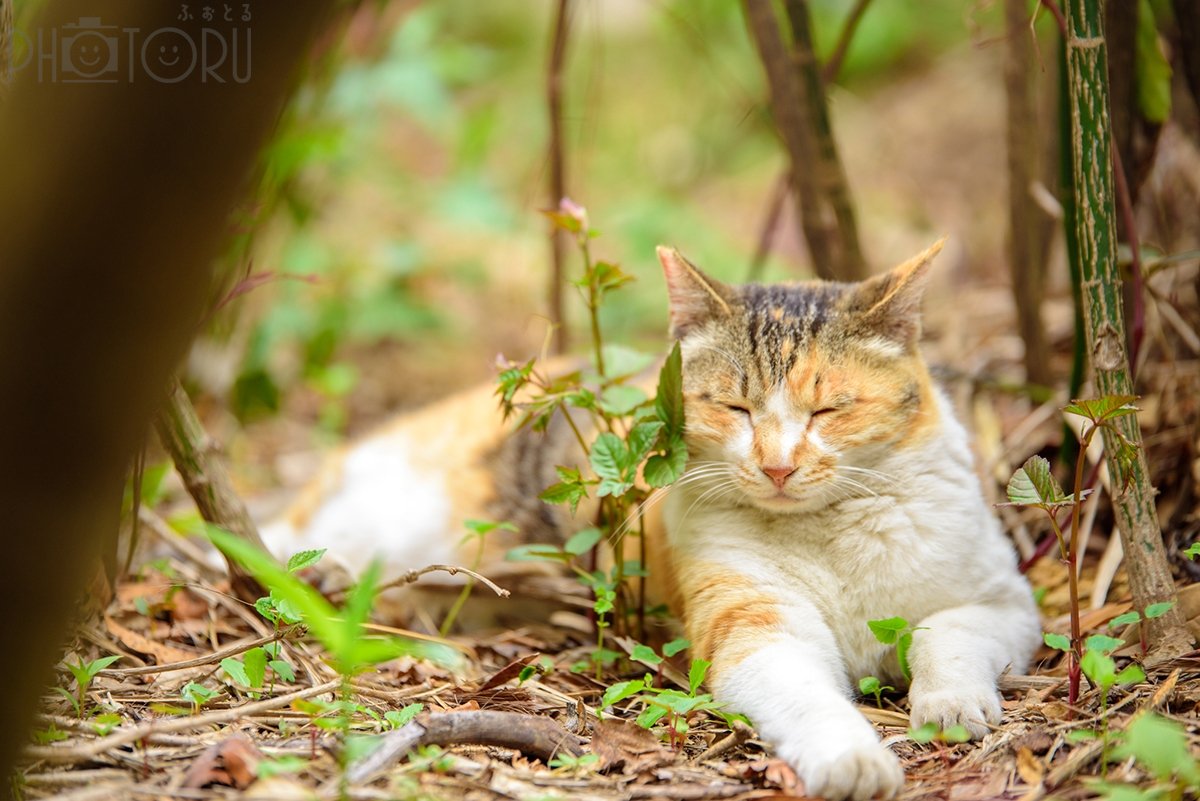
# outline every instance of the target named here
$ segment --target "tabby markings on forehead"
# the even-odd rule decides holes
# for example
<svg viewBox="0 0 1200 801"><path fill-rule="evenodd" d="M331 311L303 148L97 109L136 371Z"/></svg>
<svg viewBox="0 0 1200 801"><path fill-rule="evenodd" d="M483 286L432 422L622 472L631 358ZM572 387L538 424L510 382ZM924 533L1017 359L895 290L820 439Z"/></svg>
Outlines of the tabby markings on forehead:
<svg viewBox="0 0 1200 801"><path fill-rule="evenodd" d="M830 283L798 286L774 285L769 286L749 285L743 288L746 312L747 337L754 363L762 383L768 387L782 383L795 365L803 350L811 346L816 335L836 312L835 300L841 295L841 287Z"/></svg>

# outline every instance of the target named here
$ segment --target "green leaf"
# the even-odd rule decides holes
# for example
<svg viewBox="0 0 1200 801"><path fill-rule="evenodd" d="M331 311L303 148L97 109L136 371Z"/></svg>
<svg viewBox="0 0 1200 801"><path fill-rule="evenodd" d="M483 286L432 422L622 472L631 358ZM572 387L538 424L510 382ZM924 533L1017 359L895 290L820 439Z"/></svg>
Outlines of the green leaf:
<svg viewBox="0 0 1200 801"><path fill-rule="evenodd" d="M625 479L630 456L625 444L618 436L610 432L605 432L600 434L592 445L589 459L594 472L601 478L619 482Z"/></svg>
<svg viewBox="0 0 1200 801"><path fill-rule="evenodd" d="M613 416L622 416L627 415L647 400L645 392L638 387L618 384L609 387L601 393L600 408L606 413Z"/></svg>
<svg viewBox="0 0 1200 801"><path fill-rule="evenodd" d="M913 635L911 631L903 631L900 635L896 643L896 651L898 663L905 679L911 682L912 676L907 654L913 642Z"/></svg>
<svg viewBox="0 0 1200 801"><path fill-rule="evenodd" d="M587 497L586 487L581 483L573 483L561 482L552 485L539 494L539 499L550 504L569 504L573 516L580 502Z"/></svg>
<svg viewBox="0 0 1200 801"><path fill-rule="evenodd" d="M181 690L181 699L196 706L201 706L216 695L216 691L195 682L188 682Z"/></svg>
<svg viewBox="0 0 1200 801"><path fill-rule="evenodd" d="M938 733L938 725L934 722L930 721L917 728L909 728L908 733L909 738L918 744L926 744L932 742L936 737Z"/></svg>
<svg viewBox="0 0 1200 801"><path fill-rule="evenodd" d="M1153 619L1162 616L1175 606L1175 602L1159 602L1147 606L1144 615L1147 619Z"/></svg>
<svg viewBox="0 0 1200 801"><path fill-rule="evenodd" d="M1124 641L1120 638L1111 637L1099 634L1090 636L1085 641L1085 646L1087 650L1108 654L1124 646Z"/></svg>
<svg viewBox="0 0 1200 801"><path fill-rule="evenodd" d="M872 695L881 691L882 687L880 680L874 676L867 676L860 679L858 683L860 694L864 695Z"/></svg>
<svg viewBox="0 0 1200 801"><path fill-rule="evenodd" d="M690 641L683 638L679 638L666 643L662 648L662 654L667 657L672 657L691 646Z"/></svg>
<svg viewBox="0 0 1200 801"><path fill-rule="evenodd" d="M672 444L668 451L662 455L653 455L647 460L643 473L645 480L649 486L656 488L666 487L673 483L681 477L686 469L688 454L685 444L681 442Z"/></svg>
<svg viewBox="0 0 1200 801"><path fill-rule="evenodd" d="M1195 560L1196 556L1200 556L1200 542L1195 542L1182 552L1184 556L1190 560Z"/></svg>
<svg viewBox="0 0 1200 801"><path fill-rule="evenodd" d="M513 548L506 552L505 557L506 561L520 562L525 561L553 561L565 563L571 561L573 555L551 545L540 543L530 543Z"/></svg>
<svg viewBox="0 0 1200 801"><path fill-rule="evenodd" d="M1074 743L1093 740L1099 738L1099 733L1091 729L1077 729L1066 732L1065 736L1066 741Z"/></svg>
<svg viewBox="0 0 1200 801"><path fill-rule="evenodd" d="M279 679L286 683L291 683L295 681L295 674L291 665L287 662L281 659L274 659L268 662L268 665Z"/></svg>
<svg viewBox="0 0 1200 801"><path fill-rule="evenodd" d="M657 722L667 714L669 710L664 706L652 705L648 705L636 719L637 724L645 728L649 729Z"/></svg>
<svg viewBox="0 0 1200 801"><path fill-rule="evenodd" d="M601 700L600 708L605 709L615 704L640 692L645 688L645 684L643 680L632 680L619 682L609 687L605 692Z"/></svg>
<svg viewBox="0 0 1200 801"><path fill-rule="evenodd" d="M899 638L900 632L909 627L908 620L901 617L893 617L891 618L868 621L868 626L880 643L888 645L896 644Z"/></svg>
<svg viewBox="0 0 1200 801"><path fill-rule="evenodd" d="M109 656L101 657L88 663L86 667L86 671L89 679L93 678L102 670L116 662L122 657L119 655L111 655Z"/></svg>
<svg viewBox="0 0 1200 801"><path fill-rule="evenodd" d="M658 665L662 663L663 658L654 652L652 648L643 644L636 644L631 652L630 658L636 661L653 665Z"/></svg>
<svg viewBox="0 0 1200 801"><path fill-rule="evenodd" d="M1080 661L1080 666L1085 675L1105 692L1116 682L1115 664L1112 658L1097 650L1087 650Z"/></svg>
<svg viewBox="0 0 1200 801"><path fill-rule="evenodd" d="M1115 675L1115 683L1122 686L1140 683L1146 680L1145 674L1141 667L1135 664L1131 664Z"/></svg>
<svg viewBox="0 0 1200 801"><path fill-rule="evenodd" d="M392 728L397 729L402 727L413 720L424 708L424 703L412 703L398 710L389 710L384 715L384 719L390 724Z"/></svg>
<svg viewBox="0 0 1200 801"><path fill-rule="evenodd" d="M260 688L264 685L267 661L267 654L260 646L246 651L243 657L244 674L247 679L247 686L253 688Z"/></svg>
<svg viewBox="0 0 1200 801"><path fill-rule="evenodd" d="M512 532L518 532L517 526L510 522L505 521L501 522L470 519L464 521L463 525L472 534L482 537L496 530L500 530Z"/></svg>
<svg viewBox="0 0 1200 801"><path fill-rule="evenodd" d="M1191 782L1196 782L1199 777L1196 763L1190 754L1187 735L1181 726L1151 713L1137 716L1126 729L1123 742L1115 751L1119 758L1132 756L1161 780L1166 781L1177 774Z"/></svg>
<svg viewBox="0 0 1200 801"><path fill-rule="evenodd" d="M1071 651L1071 642L1069 637L1063 634L1051 633L1044 633L1043 638L1045 644L1050 648L1066 652Z"/></svg>
<svg viewBox="0 0 1200 801"><path fill-rule="evenodd" d="M1171 109L1171 87L1172 69L1159 44L1153 9L1149 0L1139 0L1135 50L1135 75L1138 106L1142 116L1149 122L1160 125L1167 120Z"/></svg>
<svg viewBox="0 0 1200 801"><path fill-rule="evenodd" d="M606 377L611 380L617 380L631 376L642 371L654 362L655 357L622 345L610 344L602 346L602 353L606 370Z"/></svg>
<svg viewBox="0 0 1200 801"><path fill-rule="evenodd" d="M247 672L242 662L232 657L228 657L221 660L220 665L221 669L236 683L249 688L251 685Z"/></svg>
<svg viewBox="0 0 1200 801"><path fill-rule="evenodd" d="M1095 423L1099 423L1118 417L1131 414L1135 414L1140 410L1132 403L1137 400L1137 395L1115 395L1092 399L1076 399L1063 408L1064 412L1085 418Z"/></svg>
<svg viewBox="0 0 1200 801"><path fill-rule="evenodd" d="M1138 623L1142 616L1136 611L1131 611L1114 617L1108 624L1108 627L1111 628Z"/></svg>
<svg viewBox="0 0 1200 801"><path fill-rule="evenodd" d="M300 757L287 755L269 759L264 759L258 762L255 767L255 773L258 778L267 779L280 775L299 772L308 766L308 761Z"/></svg>
<svg viewBox="0 0 1200 801"><path fill-rule="evenodd" d="M684 428L684 409L682 389L682 359L680 345L677 340L660 371L655 401L655 406L659 419L665 424L669 441L682 435Z"/></svg>
<svg viewBox="0 0 1200 801"><path fill-rule="evenodd" d="M663 422L656 420L648 420L639 423L630 430L628 437L628 448L634 463L640 462L654 447L664 426Z"/></svg>
<svg viewBox="0 0 1200 801"><path fill-rule="evenodd" d="M954 725L942 731L939 736L944 742L953 743L962 743L969 742L971 738L969 731L963 725Z"/></svg>
<svg viewBox="0 0 1200 801"><path fill-rule="evenodd" d="M693 659L689 671L689 690L694 695L697 689L703 681L712 662L701 659Z"/></svg>
<svg viewBox="0 0 1200 801"><path fill-rule="evenodd" d="M1028 459L1023 466L1014 473L1007 486L1007 496L1012 504L1027 506L1035 506L1048 509L1073 503L1073 499L1065 495L1061 487L1051 473L1049 461L1040 456L1033 456Z"/></svg>
<svg viewBox="0 0 1200 801"><path fill-rule="evenodd" d="M599 528L590 527L581 530L570 537L564 545L563 550L569 554L576 556L580 556L592 550L601 540L603 533Z"/></svg>

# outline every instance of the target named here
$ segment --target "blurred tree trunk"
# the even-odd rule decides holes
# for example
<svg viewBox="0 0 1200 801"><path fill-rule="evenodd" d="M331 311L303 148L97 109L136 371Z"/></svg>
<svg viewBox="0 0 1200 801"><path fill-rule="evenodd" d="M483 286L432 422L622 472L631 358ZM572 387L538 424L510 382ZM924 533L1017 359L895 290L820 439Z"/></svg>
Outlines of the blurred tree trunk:
<svg viewBox="0 0 1200 801"><path fill-rule="evenodd" d="M146 78L100 83L70 83L39 79L36 67L18 73L0 117L0 151L10 156L0 176L0 419L6 428L0 459L0 508L4 508L4 557L0 564L0 642L14 655L0 665L0 775L6 786L36 704L48 683L86 574L115 535L123 480L166 384L200 318L210 284L210 267L229 230L229 214L246 189L261 146L275 124L304 50L333 4L330 0L254 4L252 76L244 83L187 81L169 84ZM179 7L115 0L104 5L105 20L145 32L176 26ZM96 14L94 2L62 0L46 5L38 25L47 32Z"/></svg>
<svg viewBox="0 0 1200 801"><path fill-rule="evenodd" d="M791 48L786 42L783 25L770 0L744 0L746 19L765 69L774 117L788 153L800 225L817 275L824 279L847 281L861 280L869 275L861 250L852 200L831 128L824 85L812 45L810 15L806 0L786 0L791 34Z"/></svg>
<svg viewBox="0 0 1200 801"><path fill-rule="evenodd" d="M1047 386L1053 383L1044 325L1041 316L1041 303L1045 288L1045 265L1050 229L1045 224L1047 217L1035 201L1032 193L1033 185L1041 180L1043 169L1041 163L1042 145L1039 109L1033 80L1035 60L1033 32L1030 23L1028 0L1005 0L1006 36L1007 149L1009 206L1009 251L1011 279L1019 331L1024 344L1024 362L1027 382Z"/></svg>
<svg viewBox="0 0 1200 801"><path fill-rule="evenodd" d="M549 117L549 209L557 209L566 194L566 159L563 132L563 75L570 28L570 0L558 0L551 36L551 51L547 71L547 106ZM568 340L564 306L566 233L558 226L550 224L551 269L548 287L548 312L551 323L555 325L553 341L555 351L561 354L567 350Z"/></svg>
<svg viewBox="0 0 1200 801"><path fill-rule="evenodd" d="M1077 209L1075 229L1082 272L1082 291L1088 346L1097 392L1102 395L1133 395L1126 341L1120 279L1116 263L1117 245L1108 104L1106 51L1100 0L1069 0L1065 5L1067 24L1067 62L1071 117L1071 162ZM1138 447L1132 466L1124 469L1117 459L1120 441L1114 431L1103 430L1108 468L1114 479L1114 503L1135 608L1141 610L1151 603L1178 600L1165 553L1137 415L1116 418L1121 435ZM1178 604L1165 615L1148 621L1149 661L1160 661L1187 653L1193 645Z"/></svg>

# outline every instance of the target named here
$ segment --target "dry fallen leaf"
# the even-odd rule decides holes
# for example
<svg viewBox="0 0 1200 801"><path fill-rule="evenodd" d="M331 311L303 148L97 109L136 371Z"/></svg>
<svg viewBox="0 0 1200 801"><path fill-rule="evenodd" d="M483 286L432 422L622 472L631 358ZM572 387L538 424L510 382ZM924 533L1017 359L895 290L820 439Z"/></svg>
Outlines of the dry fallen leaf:
<svg viewBox="0 0 1200 801"><path fill-rule="evenodd" d="M161 642L155 641L115 621L111 616L106 614L104 618L105 625L110 633L129 649L138 653L154 656L159 665L189 660L197 656L200 652L184 650Z"/></svg>
<svg viewBox="0 0 1200 801"><path fill-rule="evenodd" d="M674 755L662 746L653 733L633 722L614 718L609 718L597 722L594 727L594 734L590 745L592 752L600 757L602 768L612 770L623 767L626 774L635 774L674 761Z"/></svg>
<svg viewBox="0 0 1200 801"><path fill-rule="evenodd" d="M533 653L521 657L513 661L498 671L485 681L477 692L483 692L494 688L506 683L520 674L523 669L539 657L541 653Z"/></svg>
<svg viewBox="0 0 1200 801"><path fill-rule="evenodd" d="M197 758L185 776L182 787L196 789L211 785L229 786L240 790L245 788L255 781L257 765L262 761L263 755L245 735L236 734L210 747Z"/></svg>
<svg viewBox="0 0 1200 801"><path fill-rule="evenodd" d="M1040 759L1035 756L1029 748L1023 747L1017 749L1017 755L1016 765L1018 773L1026 784L1036 786L1042 782L1045 772L1045 768Z"/></svg>

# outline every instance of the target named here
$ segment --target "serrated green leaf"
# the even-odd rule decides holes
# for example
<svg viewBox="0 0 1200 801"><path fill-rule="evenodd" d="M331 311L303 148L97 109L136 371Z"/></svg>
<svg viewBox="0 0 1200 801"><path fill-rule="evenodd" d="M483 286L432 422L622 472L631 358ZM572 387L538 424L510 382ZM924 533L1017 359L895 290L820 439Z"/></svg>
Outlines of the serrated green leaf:
<svg viewBox="0 0 1200 801"><path fill-rule="evenodd" d="M398 710L389 710L384 715L384 719L390 724L392 728L400 728L413 720L424 708L424 703L412 703Z"/></svg>
<svg viewBox="0 0 1200 801"><path fill-rule="evenodd" d="M618 497L624 494L634 487L632 481L615 480L603 478L597 488L597 496L602 497L611 496Z"/></svg>
<svg viewBox="0 0 1200 801"><path fill-rule="evenodd" d="M693 659L689 671L689 691L694 694L703 681L711 664L711 661L700 659Z"/></svg>
<svg viewBox="0 0 1200 801"><path fill-rule="evenodd" d="M229 657L221 660L220 665L221 669L235 682L240 685L247 687L251 686L246 670L242 662L235 658Z"/></svg>
<svg viewBox="0 0 1200 801"><path fill-rule="evenodd" d="M599 406L606 413L613 416L623 416L628 414L648 400L644 391L635 386L617 384L609 387L602 392Z"/></svg>
<svg viewBox="0 0 1200 801"><path fill-rule="evenodd" d="M1096 423L1130 414L1135 414L1140 410L1132 403L1138 399L1136 395L1115 395L1092 399L1076 399L1063 408L1064 412L1088 419Z"/></svg>
<svg viewBox="0 0 1200 801"><path fill-rule="evenodd" d="M288 559L287 566L287 570L294 573L315 565L325 554L327 549L321 549L305 550L295 553Z"/></svg>
<svg viewBox="0 0 1200 801"><path fill-rule="evenodd" d="M610 380L619 380L633 375L642 371L654 362L655 357L628 347L616 344L608 344L601 347L606 370L606 378Z"/></svg>
<svg viewBox="0 0 1200 801"><path fill-rule="evenodd" d="M664 656L671 657L690 647L690 641L683 638L679 638L666 643L662 648L662 652Z"/></svg>
<svg viewBox="0 0 1200 801"><path fill-rule="evenodd" d="M1069 637L1065 635L1056 633L1044 633L1043 638L1044 643L1049 647L1053 649L1068 652L1071 650L1071 641Z"/></svg>
<svg viewBox="0 0 1200 801"><path fill-rule="evenodd" d="M598 544L604 533L598 528L590 527L581 530L572 535L563 546L563 551L576 556L580 556L588 552Z"/></svg>
<svg viewBox="0 0 1200 801"><path fill-rule="evenodd" d="M1085 646L1087 650L1108 654L1124 646L1124 641L1120 638L1097 634L1087 637L1085 641Z"/></svg>
<svg viewBox="0 0 1200 801"><path fill-rule="evenodd" d="M1131 611L1114 617L1108 624L1108 627L1111 628L1138 623L1142 616L1136 611Z"/></svg>
<svg viewBox="0 0 1200 801"><path fill-rule="evenodd" d="M562 482L551 485L538 495L539 499L546 503L553 504L568 504L571 510L572 515L574 515L580 502L587 497L586 487L581 483L570 483Z"/></svg>
<svg viewBox="0 0 1200 801"><path fill-rule="evenodd" d="M243 659L244 674L247 680L247 686L255 689L260 688L264 685L267 660L267 654L260 646L244 652Z"/></svg>
<svg viewBox="0 0 1200 801"><path fill-rule="evenodd" d="M1051 473L1049 462L1044 457L1032 456L1013 475L1007 486L1007 495L1011 504L1049 508L1073 503L1072 497L1064 495L1061 487Z"/></svg>
<svg viewBox="0 0 1200 801"><path fill-rule="evenodd" d="M629 452L624 442L616 435L610 432L604 432L598 436L592 445L589 461L597 476L616 482L621 482L625 479L627 462L629 462Z"/></svg>
<svg viewBox="0 0 1200 801"><path fill-rule="evenodd" d="M1147 606L1144 615L1147 619L1153 619L1162 616L1175 606L1175 602L1159 602Z"/></svg>

